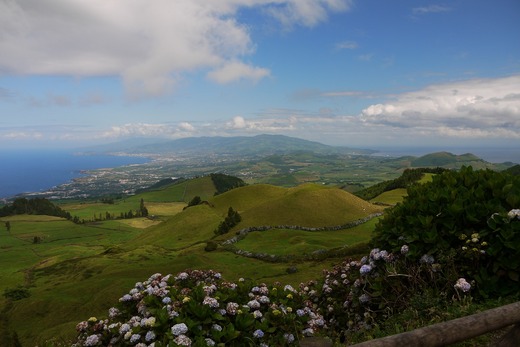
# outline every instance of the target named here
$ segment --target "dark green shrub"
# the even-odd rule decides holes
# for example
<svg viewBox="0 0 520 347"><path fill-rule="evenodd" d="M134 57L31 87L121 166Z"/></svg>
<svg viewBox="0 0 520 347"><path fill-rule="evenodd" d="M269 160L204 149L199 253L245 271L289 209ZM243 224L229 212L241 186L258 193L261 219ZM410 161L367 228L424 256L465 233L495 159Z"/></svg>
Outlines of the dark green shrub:
<svg viewBox="0 0 520 347"><path fill-rule="evenodd" d="M5 298L15 301L20 300L26 298L30 296L30 293L28 289L21 286L19 286L15 288L8 288L4 290L4 294L3 294Z"/></svg>
<svg viewBox="0 0 520 347"><path fill-rule="evenodd" d="M205 248L205 251L209 252L213 251L217 249L218 245L215 241L208 241Z"/></svg>
<svg viewBox="0 0 520 347"><path fill-rule="evenodd" d="M194 196L188 204L188 207L199 205L202 201L200 196Z"/></svg>
<svg viewBox="0 0 520 347"><path fill-rule="evenodd" d="M224 221L220 222L219 226L213 231L217 235L222 235L227 233L228 232L241 221L241 217L240 214L231 207L229 207L227 215Z"/></svg>
<svg viewBox="0 0 520 347"><path fill-rule="evenodd" d="M381 219L375 230L375 234L372 243L393 252L399 251L402 245L409 245L409 258L416 260L427 254L442 263L457 267L457 271L476 280L483 295L499 292L504 294L518 288L518 276L520 244L520 220L507 217L508 212L520 206L520 177L488 170L475 171L470 167L463 167L459 172L450 171L434 177L432 182L421 185L413 186L408 189L408 196Z"/></svg>

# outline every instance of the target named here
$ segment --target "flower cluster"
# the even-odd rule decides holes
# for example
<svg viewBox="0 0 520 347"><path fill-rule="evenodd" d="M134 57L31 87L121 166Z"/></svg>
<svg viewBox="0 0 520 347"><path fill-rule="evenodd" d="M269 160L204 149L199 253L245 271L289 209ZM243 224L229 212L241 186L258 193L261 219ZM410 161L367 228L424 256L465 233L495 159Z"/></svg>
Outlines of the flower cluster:
<svg viewBox="0 0 520 347"><path fill-rule="evenodd" d="M177 276L154 274L147 281L139 282L126 294L120 298L118 307L109 308L108 319L100 320L94 317L77 324L78 339L75 346L135 346L139 347L156 346L214 346L218 345L235 346L249 345L253 339L259 345L273 345L280 346L296 344L298 339L304 336L312 335L325 328L325 320L308 302L306 296L289 286L259 284L254 286L248 281L242 280L237 283L225 282L218 273L210 270L206 271L193 270L179 273Z"/></svg>
<svg viewBox="0 0 520 347"><path fill-rule="evenodd" d="M508 212L508 217L511 221L512 220L516 218L520 220L520 209L513 209Z"/></svg>
<svg viewBox="0 0 520 347"><path fill-rule="evenodd" d="M323 279L300 284L296 289L290 285L282 286L279 282L273 285L255 284L242 278L235 282L226 282L218 272L193 270L179 273L175 276L154 274L147 281L139 282L126 294L120 298L118 307L109 309L108 318L99 320L93 317L77 325L78 339L76 346L100 346L104 345L148 347L163 346L239 346L248 345L271 346L287 346L299 344L300 338L322 334L335 338L339 338L349 333L371 329L387 319L393 310L407 308L412 294L431 289L432 284L444 291L453 291L460 297L459 293L468 293L472 285L460 277L453 286L454 278L445 276L440 264L435 264L433 256L426 254L414 262L409 255L410 247L405 244L396 255L376 248L360 260L346 260L331 270L325 270ZM474 233L469 241L476 239L480 243L480 236Z"/></svg>
<svg viewBox="0 0 520 347"><path fill-rule="evenodd" d="M465 241L464 246L461 247L461 250L468 256L474 257L480 254L486 254L485 248L489 244L485 241L481 241L481 237L479 233L472 233L469 237L465 234L461 234L459 237L460 240Z"/></svg>
<svg viewBox="0 0 520 347"><path fill-rule="evenodd" d="M454 286L454 287L456 290L460 290L465 293L469 292L471 288L470 282L469 284L466 280L467 279L461 278L459 278L456 282Z"/></svg>

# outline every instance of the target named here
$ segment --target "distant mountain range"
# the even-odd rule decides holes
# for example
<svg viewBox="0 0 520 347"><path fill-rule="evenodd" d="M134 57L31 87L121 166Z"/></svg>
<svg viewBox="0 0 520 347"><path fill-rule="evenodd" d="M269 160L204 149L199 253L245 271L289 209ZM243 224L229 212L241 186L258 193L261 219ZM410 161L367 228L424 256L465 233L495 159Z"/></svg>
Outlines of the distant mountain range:
<svg viewBox="0 0 520 347"><path fill-rule="evenodd" d="M369 149L356 149L344 147L331 146L312 141L281 135L268 135L264 134L250 137L245 136L227 137L194 137L171 140L134 139L110 144L83 148L79 151L93 154L100 153L115 153L140 154L167 155L171 154L182 156L219 155L238 156L264 156L276 154L284 154L303 151L321 154L371 154L377 152Z"/></svg>
<svg viewBox="0 0 520 347"><path fill-rule="evenodd" d="M379 152L375 150L326 145L321 143L282 135L270 135L264 134L255 136L215 137L191 137L172 140L164 139L137 138L113 143L79 149L82 154L140 155L158 158L163 157L180 157L197 159L203 157L207 159L229 158L240 159L249 158L257 159L269 157L275 155L288 155L292 156L307 155L369 155ZM464 165L472 166L476 169L488 168L503 169L514 165L514 163L491 164L471 153L457 155L447 152L436 152L418 157L412 156L404 156L397 158L400 162L406 162L408 167L432 167L459 168Z"/></svg>

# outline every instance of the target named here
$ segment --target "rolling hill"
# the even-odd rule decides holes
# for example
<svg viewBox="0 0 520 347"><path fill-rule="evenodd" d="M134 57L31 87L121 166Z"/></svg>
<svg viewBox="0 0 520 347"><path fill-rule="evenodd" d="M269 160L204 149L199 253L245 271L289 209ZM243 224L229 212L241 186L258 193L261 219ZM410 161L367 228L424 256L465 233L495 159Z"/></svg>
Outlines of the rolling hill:
<svg viewBox="0 0 520 347"><path fill-rule="evenodd" d="M429 167L458 168L462 166L472 166L476 169L486 168L490 166L490 164L478 157L470 153L460 155L456 155L448 152L436 152L419 157L411 160L411 167Z"/></svg>
<svg viewBox="0 0 520 347"><path fill-rule="evenodd" d="M234 236L236 231L247 226L297 225L309 227L334 226L365 217L382 209L339 189L316 184L306 184L292 188L284 188L263 184L244 186L213 197L216 189L208 176L174 183L131 197L115 201L113 205L93 203L63 205L64 209L76 214L82 213L86 216L97 214L104 209L126 210L144 200L150 211L163 211L158 220L152 223L146 218L115 220L102 220L81 225L54 217L34 216L27 221L21 216L0 218L1 222L11 220L11 232L0 234L0 258L7 264L0 272L0 282L10 288L25 288L31 296L15 301L0 298L3 317L9 318L0 321L0 334L15 332L23 345L37 345L50 338L69 339L74 337L76 324L87 316L94 315L104 316L108 307L120 297L128 287L153 273L176 273L189 268L214 269L231 279L243 277L265 282L280 281L294 285L318 277L331 261L340 261L339 255L332 254L325 260L288 260L274 263L240 255L221 247L211 252L205 251L206 243L211 240L219 242ZM374 224L367 223L358 229L318 232L310 232L303 230L272 230L254 235L237 246L252 250L272 247L274 253L286 255L332 249L367 242ZM226 235L216 237L213 231L224 218L230 206L239 211L243 220ZM182 210L178 204L185 205L193 195L199 195L208 202ZM41 242L33 243L34 236L41 237ZM288 268L297 268L297 273L287 272Z"/></svg>

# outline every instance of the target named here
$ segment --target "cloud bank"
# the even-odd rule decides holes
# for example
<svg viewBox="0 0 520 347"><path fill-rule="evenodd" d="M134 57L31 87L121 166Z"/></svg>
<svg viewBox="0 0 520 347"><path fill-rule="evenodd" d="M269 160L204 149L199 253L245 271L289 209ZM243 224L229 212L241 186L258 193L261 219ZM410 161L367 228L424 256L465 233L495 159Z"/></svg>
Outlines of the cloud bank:
<svg viewBox="0 0 520 347"><path fill-rule="evenodd" d="M377 126L398 129L419 130L425 134L467 138L511 138L520 139L520 75L502 78L490 79L477 79L430 86L421 90L402 94L397 96L394 101L369 106L362 111L360 118L366 126Z"/></svg>
<svg viewBox="0 0 520 347"><path fill-rule="evenodd" d="M0 7L0 74L96 76L120 76L131 93L155 95L171 90L182 78L183 72L208 71L207 77L218 83L227 83L243 79L256 81L270 75L270 70L245 61L245 57L252 55L256 49L248 27L238 21L239 9L257 7L264 14L278 20L282 27L289 28L296 25L313 26L325 20L329 13L349 10L351 0L221 0L217 1L197 0L137 0L117 1L95 0L2 0Z"/></svg>

